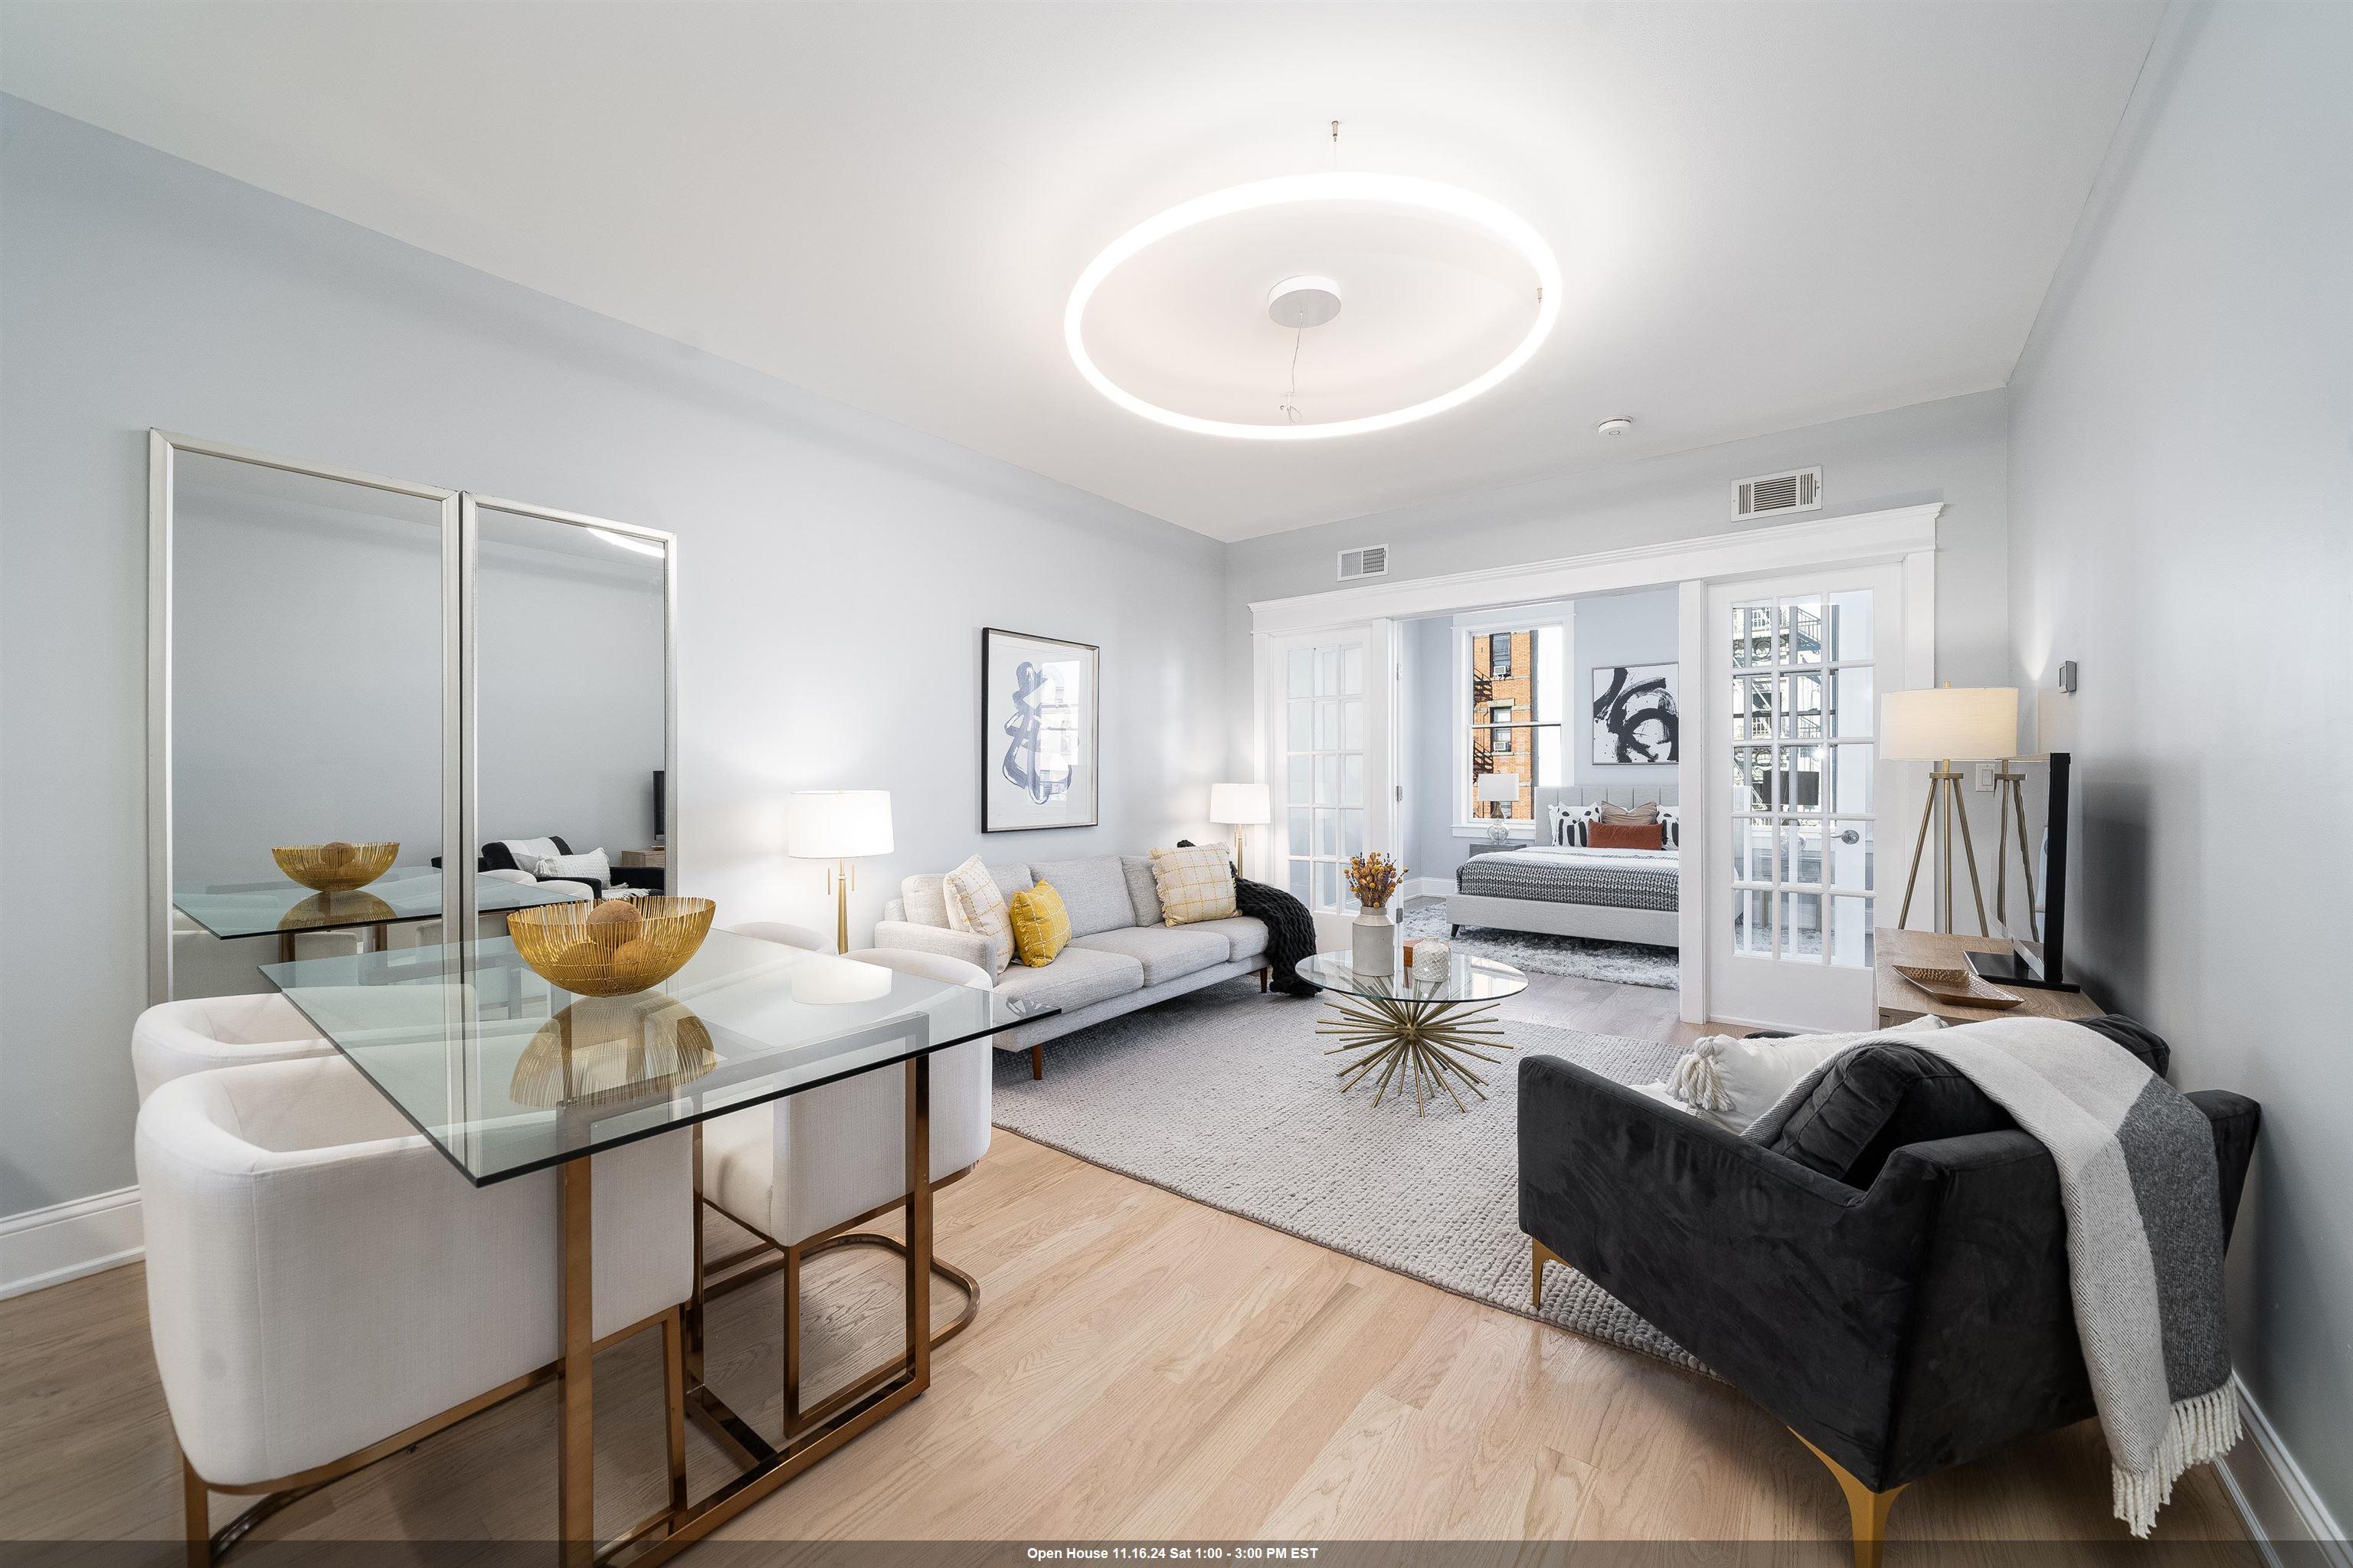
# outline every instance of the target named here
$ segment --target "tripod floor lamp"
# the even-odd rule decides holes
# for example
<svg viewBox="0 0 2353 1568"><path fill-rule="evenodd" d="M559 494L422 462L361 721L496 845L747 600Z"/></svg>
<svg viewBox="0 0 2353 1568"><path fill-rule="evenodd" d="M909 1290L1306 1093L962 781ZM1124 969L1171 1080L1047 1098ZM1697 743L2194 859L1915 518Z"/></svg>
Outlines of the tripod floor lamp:
<svg viewBox="0 0 2353 1568"><path fill-rule="evenodd" d="M855 885L853 860L860 857L890 853L894 850L889 791L874 789L796 791L788 800L786 853L794 857L834 861L836 865L828 869L828 887L837 899L838 953L849 951L848 895Z"/></svg>
<svg viewBox="0 0 2353 1568"><path fill-rule="evenodd" d="M1878 740L1882 760L1933 762L1930 789L1915 841L1897 926L1906 924L1932 823L1937 826L1939 916L1936 929L1947 934L1955 930L1954 833L1957 823L1981 934L1989 935L1962 789L1963 775L1952 766L1956 760L2003 759L2017 754L2018 689L1947 687L1889 692L1883 697Z"/></svg>

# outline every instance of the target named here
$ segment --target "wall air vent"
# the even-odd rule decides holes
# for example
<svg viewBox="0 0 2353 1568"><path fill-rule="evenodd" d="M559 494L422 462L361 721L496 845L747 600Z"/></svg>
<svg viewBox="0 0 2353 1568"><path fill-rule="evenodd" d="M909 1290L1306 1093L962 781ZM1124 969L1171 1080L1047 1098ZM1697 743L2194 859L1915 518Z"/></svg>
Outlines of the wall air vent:
<svg viewBox="0 0 2353 1568"><path fill-rule="evenodd" d="M1820 509L1821 470L1818 467L1744 480L1736 483L1735 521L1768 514Z"/></svg>
<svg viewBox="0 0 2353 1568"><path fill-rule="evenodd" d="M1338 551L1338 580L1346 581L1386 575L1388 565L1388 546L1374 546Z"/></svg>

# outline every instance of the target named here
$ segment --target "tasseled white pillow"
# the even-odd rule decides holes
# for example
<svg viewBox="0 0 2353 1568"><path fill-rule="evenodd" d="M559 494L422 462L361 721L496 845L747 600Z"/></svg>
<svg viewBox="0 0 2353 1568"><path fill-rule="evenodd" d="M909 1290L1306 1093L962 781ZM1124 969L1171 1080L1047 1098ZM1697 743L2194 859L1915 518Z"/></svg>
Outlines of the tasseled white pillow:
<svg viewBox="0 0 2353 1568"><path fill-rule="evenodd" d="M1871 1031L1798 1035L1783 1038L1751 1040L1716 1034L1696 1041L1680 1059L1667 1083L1671 1096L1728 1130L1741 1131L1820 1065L1856 1044L1944 1027L1942 1019L1926 1015L1905 1024Z"/></svg>

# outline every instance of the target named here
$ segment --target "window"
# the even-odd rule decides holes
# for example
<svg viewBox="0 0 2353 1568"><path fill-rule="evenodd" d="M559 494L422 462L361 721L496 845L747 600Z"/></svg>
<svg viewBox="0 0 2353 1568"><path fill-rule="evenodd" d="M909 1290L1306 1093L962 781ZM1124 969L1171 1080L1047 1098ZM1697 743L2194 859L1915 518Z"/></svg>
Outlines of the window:
<svg viewBox="0 0 2353 1568"><path fill-rule="evenodd" d="M1463 761L1457 775L1457 823L1483 823L1498 817L1526 823L1535 817L1535 789L1567 782L1563 767L1562 719L1566 695L1566 627L1541 623L1509 630L1466 632L1460 639L1455 723ZM1512 775L1521 780L1516 798L1508 803L1478 801L1477 781L1490 773Z"/></svg>

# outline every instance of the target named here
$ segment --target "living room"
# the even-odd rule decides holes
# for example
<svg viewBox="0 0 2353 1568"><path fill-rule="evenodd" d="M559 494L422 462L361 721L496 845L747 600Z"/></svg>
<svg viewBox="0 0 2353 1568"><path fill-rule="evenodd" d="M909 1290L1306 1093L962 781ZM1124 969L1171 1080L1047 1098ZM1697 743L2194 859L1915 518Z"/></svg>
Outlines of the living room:
<svg viewBox="0 0 2353 1568"><path fill-rule="evenodd" d="M1315 1552L1318 1560L2082 1561L2156 1549L2200 1563L2353 1563L2353 1260L2327 971L2352 860L2353 683L2317 643L2348 609L2353 490L2353 8L2327 4L1168 5L5 4L0 10L0 620L9 1023L0 1047L0 1540L41 1557L642 1561L776 1551L836 1563Z"/></svg>

